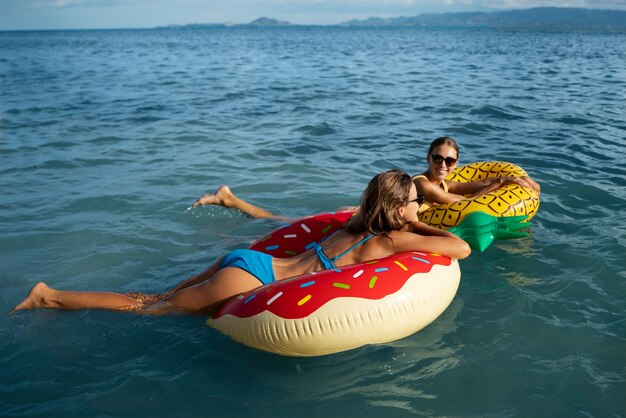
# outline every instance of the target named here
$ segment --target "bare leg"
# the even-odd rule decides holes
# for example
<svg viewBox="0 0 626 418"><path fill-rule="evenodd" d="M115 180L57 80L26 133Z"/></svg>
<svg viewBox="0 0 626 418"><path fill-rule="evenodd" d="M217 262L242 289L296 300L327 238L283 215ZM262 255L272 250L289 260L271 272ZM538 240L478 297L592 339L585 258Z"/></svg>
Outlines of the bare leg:
<svg viewBox="0 0 626 418"><path fill-rule="evenodd" d="M216 189L215 193L210 193L202 195L191 207L195 207L203 205L218 205L223 207L236 209L255 219L266 218L272 218L289 221L289 218L277 215L259 207L253 205L237 197L226 184Z"/></svg>
<svg viewBox="0 0 626 418"><path fill-rule="evenodd" d="M189 287L194 286L200 283L210 279L219 269L221 258L217 261L205 271L184 281L173 288L166 292L163 296L168 296L179 291Z"/></svg>
<svg viewBox="0 0 626 418"><path fill-rule="evenodd" d="M261 286L261 282L254 276L238 268L232 267L226 267L221 269L211 277L193 286L186 287L164 298L143 310L140 312L148 314L161 314L175 312L181 312L202 314L211 312L224 303L241 293L249 291Z"/></svg>
<svg viewBox="0 0 626 418"><path fill-rule="evenodd" d="M138 304L138 300L129 296L117 293L109 292L87 292L61 291L50 288L45 283L41 282L34 286L27 297L19 304L14 308L12 312L25 309L48 308L72 310L93 308L98 309L121 310L131 310L136 308Z"/></svg>
<svg viewBox="0 0 626 418"><path fill-rule="evenodd" d="M111 292L89 292L63 291L52 289L42 282L35 285L27 297L10 312L28 309L46 308L72 310L85 309L103 309L121 311L133 311L146 314L161 314L177 312L186 313L209 313L230 299L239 294L259 287L261 283L256 277L238 268L232 267L226 267L214 273L210 269L193 278L203 278L193 286L190 281L184 282L180 290L165 296L149 295L141 295L137 298L122 294Z"/></svg>

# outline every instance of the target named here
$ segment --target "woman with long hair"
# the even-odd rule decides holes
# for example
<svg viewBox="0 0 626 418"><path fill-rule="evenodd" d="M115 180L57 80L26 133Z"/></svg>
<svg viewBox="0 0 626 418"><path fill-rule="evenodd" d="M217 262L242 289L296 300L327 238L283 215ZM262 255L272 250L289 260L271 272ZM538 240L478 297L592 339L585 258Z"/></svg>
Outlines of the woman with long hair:
<svg viewBox="0 0 626 418"><path fill-rule="evenodd" d="M48 308L74 310L79 309L104 309L120 311L131 311L144 314L183 313L207 314L237 295L266 284L304 274L386 257L400 252L418 250L437 253L458 259L466 258L471 251L467 243L451 233L428 226L418 221L418 212L421 199L410 176L398 169L377 174L369 183L363 194L358 211L343 228L309 250L292 258L282 259L248 249L235 250L225 255L204 272L185 281L162 295L128 294L109 292L93 292L67 291L52 289L42 282L34 286L30 293L13 311L40 308Z"/></svg>

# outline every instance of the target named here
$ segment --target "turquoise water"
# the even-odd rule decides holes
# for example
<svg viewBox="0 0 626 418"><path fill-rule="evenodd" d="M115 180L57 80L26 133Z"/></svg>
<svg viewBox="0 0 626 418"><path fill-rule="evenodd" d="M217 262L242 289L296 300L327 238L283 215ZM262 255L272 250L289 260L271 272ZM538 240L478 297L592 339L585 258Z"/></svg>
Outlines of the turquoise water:
<svg viewBox="0 0 626 418"><path fill-rule="evenodd" d="M542 186L542 200L531 238L501 242L461 262L462 281L455 300L439 319L421 332L400 341L318 358L286 358L249 349L205 326L203 317L146 317L102 311L65 312L48 310L23 312L0 319L0 417L61 417L164 416L258 417L383 416L626 417L626 169L622 160L626 146L626 35L555 33L511 33L480 30L302 28L272 29L15 32L0 33L0 310L8 312L39 279L61 289L159 292L200 271L226 250L242 247L280 224L216 207L189 208L197 197L227 182L241 197L289 216L305 215L355 203L369 178L381 170L398 167L414 173L424 169L427 143L444 133L459 139L462 163L498 159L522 165Z"/></svg>

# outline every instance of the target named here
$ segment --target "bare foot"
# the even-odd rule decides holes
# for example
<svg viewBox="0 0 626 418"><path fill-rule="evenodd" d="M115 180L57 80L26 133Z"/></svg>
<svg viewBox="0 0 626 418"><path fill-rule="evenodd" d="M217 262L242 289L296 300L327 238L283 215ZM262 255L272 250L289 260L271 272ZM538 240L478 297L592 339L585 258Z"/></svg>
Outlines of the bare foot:
<svg viewBox="0 0 626 418"><path fill-rule="evenodd" d="M192 206L192 208L203 205L218 205L229 208L232 207L231 202L233 195L232 191L230 189L227 185L222 185L213 193L208 193L201 196Z"/></svg>
<svg viewBox="0 0 626 418"><path fill-rule="evenodd" d="M53 289L49 288L45 283L41 282L32 288L29 294L22 302L15 306L11 312L12 313L20 310L50 307L50 306L46 298L48 296L52 293Z"/></svg>

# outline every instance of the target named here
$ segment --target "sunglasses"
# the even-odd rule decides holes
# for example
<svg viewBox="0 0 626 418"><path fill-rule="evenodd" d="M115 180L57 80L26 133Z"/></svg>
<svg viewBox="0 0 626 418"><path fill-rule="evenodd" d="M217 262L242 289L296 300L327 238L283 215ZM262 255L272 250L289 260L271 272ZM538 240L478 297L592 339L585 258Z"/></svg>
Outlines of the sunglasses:
<svg viewBox="0 0 626 418"><path fill-rule="evenodd" d="M450 157L443 157L442 155L436 154L431 154L431 158L432 160L435 164L439 164L444 161L445 161L446 166L450 167L457 163L458 159L457 159Z"/></svg>
<svg viewBox="0 0 626 418"><path fill-rule="evenodd" d="M425 200L425 197L423 196L424 195L418 194L416 199L411 200L407 203L415 202L419 205L418 206L423 204Z"/></svg>

